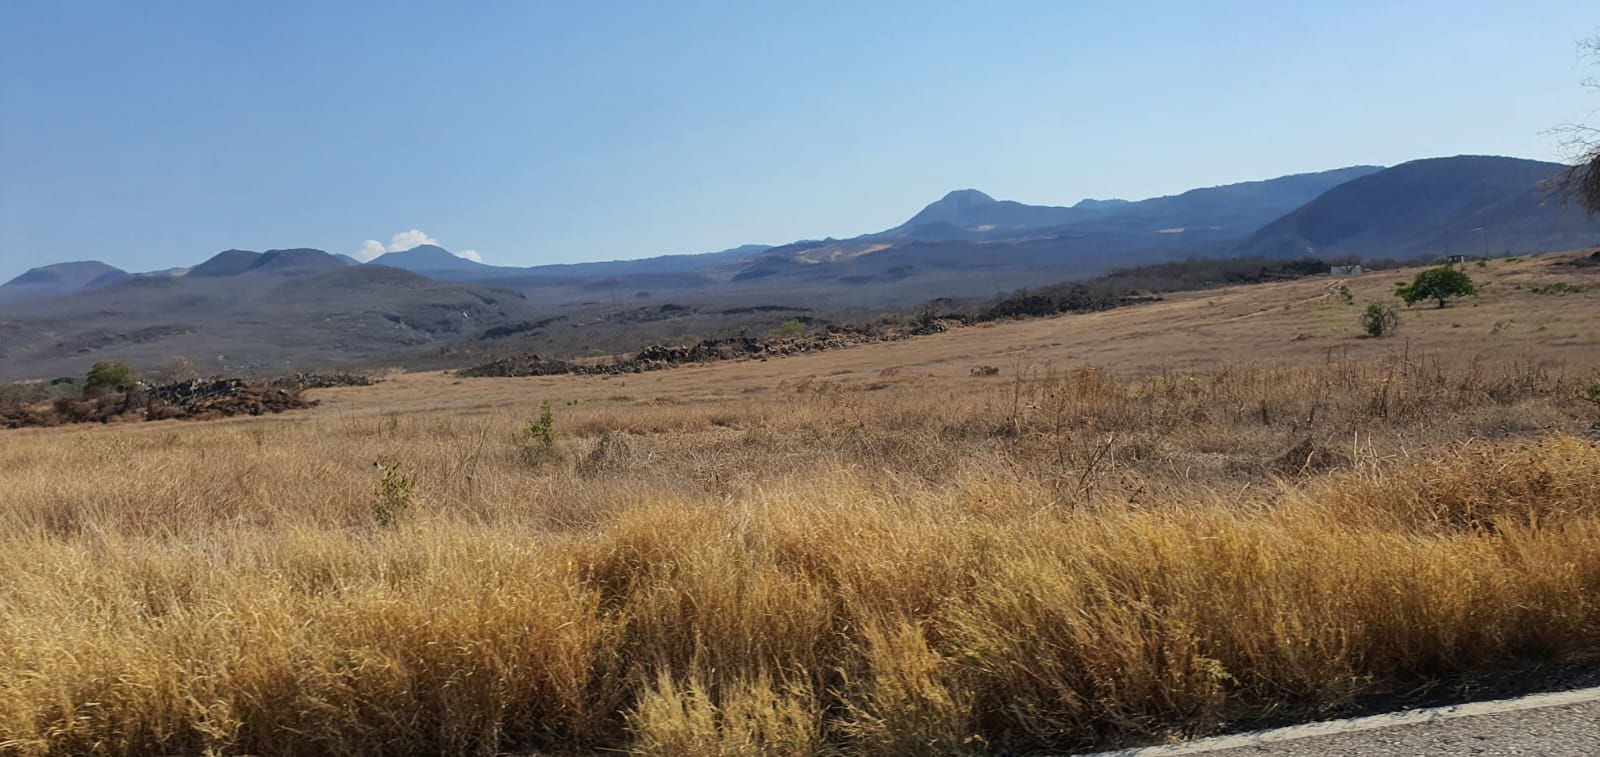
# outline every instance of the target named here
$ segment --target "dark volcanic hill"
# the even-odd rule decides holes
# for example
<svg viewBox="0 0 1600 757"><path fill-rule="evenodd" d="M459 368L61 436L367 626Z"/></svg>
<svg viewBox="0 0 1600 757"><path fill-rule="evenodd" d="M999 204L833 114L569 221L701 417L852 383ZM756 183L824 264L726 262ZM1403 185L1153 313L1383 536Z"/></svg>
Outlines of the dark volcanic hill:
<svg viewBox="0 0 1600 757"><path fill-rule="evenodd" d="M1347 256L1411 258L1423 254L1499 254L1534 252L1581 247L1600 242L1600 225L1544 193L1540 183L1564 169L1560 164L1504 157L1458 156L1413 161L1344 183L1261 229L1236 249L1236 254L1287 257L1313 255L1328 258Z"/></svg>
<svg viewBox="0 0 1600 757"><path fill-rule="evenodd" d="M350 265L339 257L320 250L301 248L296 249L272 250L263 253L236 249L221 252L190 270L186 276L193 278L211 278L239 276L249 274L271 274L287 276L310 275L342 269Z"/></svg>
<svg viewBox="0 0 1600 757"><path fill-rule="evenodd" d="M1083 216L1074 208L1030 205L1008 200L996 200L984 192L974 189L963 189L950 192L936 202L929 204L902 225L876 235L897 238L951 238L957 232L967 232L997 238L1065 224Z"/></svg>
<svg viewBox="0 0 1600 757"><path fill-rule="evenodd" d="M81 261L55 264L34 268L0 286L0 303L41 299L95 289L121 281L130 277L127 272L99 261Z"/></svg>
<svg viewBox="0 0 1600 757"><path fill-rule="evenodd" d="M406 270L426 275L445 274L455 278L463 276L488 278L496 275L497 267L462 258L437 245L422 245L403 251L386 253L369 262L371 264Z"/></svg>

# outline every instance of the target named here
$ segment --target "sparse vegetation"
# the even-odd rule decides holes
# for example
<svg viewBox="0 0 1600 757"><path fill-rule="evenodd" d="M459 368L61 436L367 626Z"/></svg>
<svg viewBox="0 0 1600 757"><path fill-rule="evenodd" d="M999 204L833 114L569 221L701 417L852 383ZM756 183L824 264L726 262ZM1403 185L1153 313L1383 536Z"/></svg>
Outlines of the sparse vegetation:
<svg viewBox="0 0 1600 757"><path fill-rule="evenodd" d="M1199 259L1122 269L1087 281L1071 282L1013 293L977 308L971 320L982 321L1100 311L1159 299L1158 294L1206 289L1237 284L1286 280L1326 274L1327 264L1319 260L1275 260L1263 258L1239 258L1235 259Z"/></svg>
<svg viewBox="0 0 1600 757"><path fill-rule="evenodd" d="M1578 397L1584 401L1600 407L1600 372L1597 372L1586 379L1580 382L1578 390Z"/></svg>
<svg viewBox="0 0 1600 757"><path fill-rule="evenodd" d="M793 338L801 336L805 334L807 329L806 325L795 319L788 319L768 332L769 337L778 339Z"/></svg>
<svg viewBox="0 0 1600 757"><path fill-rule="evenodd" d="M1390 305L1378 303L1369 303L1359 318L1359 324L1368 337L1379 338L1392 335L1399 329L1400 317L1396 308Z"/></svg>
<svg viewBox="0 0 1600 757"><path fill-rule="evenodd" d="M188 356L176 355L168 358L161 363L152 374L152 379L159 384L168 384L194 380L199 378L200 374L196 363Z"/></svg>
<svg viewBox="0 0 1600 757"><path fill-rule="evenodd" d="M516 437L515 444L519 456L525 464L536 465L556 459L558 455L556 449L557 435L552 407L549 399L541 402L539 418L524 425Z"/></svg>
<svg viewBox="0 0 1600 757"><path fill-rule="evenodd" d="M1436 300L1439 308L1444 308L1450 299L1475 295L1477 291L1473 281L1466 273L1448 265L1444 265L1419 272L1411 283L1398 286L1395 294L1406 302L1408 306L1424 300Z"/></svg>
<svg viewBox="0 0 1600 757"><path fill-rule="evenodd" d="M1548 285L1531 287L1529 291L1535 294L1544 295L1560 295L1581 293L1585 291L1586 287L1563 282L1558 282Z"/></svg>

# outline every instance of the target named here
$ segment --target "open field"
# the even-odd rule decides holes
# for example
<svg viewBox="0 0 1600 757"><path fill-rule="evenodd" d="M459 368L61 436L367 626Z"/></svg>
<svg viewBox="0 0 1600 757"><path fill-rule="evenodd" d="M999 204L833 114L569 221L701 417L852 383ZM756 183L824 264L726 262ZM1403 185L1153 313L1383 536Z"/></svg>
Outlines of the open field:
<svg viewBox="0 0 1600 757"><path fill-rule="evenodd" d="M1600 377L1600 269L1552 256L1467 267L1483 294L1444 309L1405 309L1399 337L1356 339L1359 305L1384 299L1408 271L1213 290L1109 312L957 329L945 334L765 362L722 363L612 378L457 379L445 374L398 375L378 386L315 391L323 406L278 417L0 432L0 754L353 753L937 754L1152 743L1244 723L1307 717L1546 664L1600 662L1600 408L1578 396ZM555 439L518 435L550 401ZM1558 281L1586 291L1538 295Z"/></svg>

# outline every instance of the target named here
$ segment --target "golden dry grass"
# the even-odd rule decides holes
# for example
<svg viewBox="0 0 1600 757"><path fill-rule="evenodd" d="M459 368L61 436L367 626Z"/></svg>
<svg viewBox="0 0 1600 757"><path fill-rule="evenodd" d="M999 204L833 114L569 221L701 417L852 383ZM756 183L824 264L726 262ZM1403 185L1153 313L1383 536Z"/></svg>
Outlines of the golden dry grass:
<svg viewBox="0 0 1600 757"><path fill-rule="evenodd" d="M1011 324L791 360L698 367L610 380L568 378L456 381L444 375L401 376L378 387L323 392L324 408L277 418L0 434L0 754L377 754L628 751L662 755L981 753L1000 746L1069 748L1160 741L1254 719L1312 716L1367 699L1540 663L1592 661L1600 651L1600 450L1587 435L1598 411L1575 396L1600 363L1587 334L1566 331L1591 296L1543 297L1512 288L1515 281L1585 280L1546 260L1494 264L1484 298L1441 311L1406 313L1412 342L1351 339L1354 315L1312 281L1206 293L1115 313ZM529 463L512 440L550 399L560 437L553 454ZM379 460L416 482L392 527L374 517L382 485ZM1546 330L1479 332L1507 319ZM967 375L980 362L1003 368L993 379Z"/></svg>

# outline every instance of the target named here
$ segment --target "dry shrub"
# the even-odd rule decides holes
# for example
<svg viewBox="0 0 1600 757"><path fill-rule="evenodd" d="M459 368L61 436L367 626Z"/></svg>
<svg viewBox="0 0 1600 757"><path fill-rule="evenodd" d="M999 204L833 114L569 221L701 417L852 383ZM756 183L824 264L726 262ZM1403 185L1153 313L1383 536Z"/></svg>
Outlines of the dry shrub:
<svg viewBox="0 0 1600 757"><path fill-rule="evenodd" d="M844 679L846 713L836 730L862 754L958 754L978 752L985 745L975 726L973 692L958 677L957 669L928 643L922 630L913 622L892 623L877 620L863 629L860 653L863 665L856 679Z"/></svg>
<svg viewBox="0 0 1600 757"><path fill-rule="evenodd" d="M737 757L763 755L802 757L824 751L818 701L804 685L786 689L777 688L765 677L722 685L717 696L697 677L676 683L664 670L652 686L646 687L629 719L636 740L629 751L635 754L656 757Z"/></svg>

